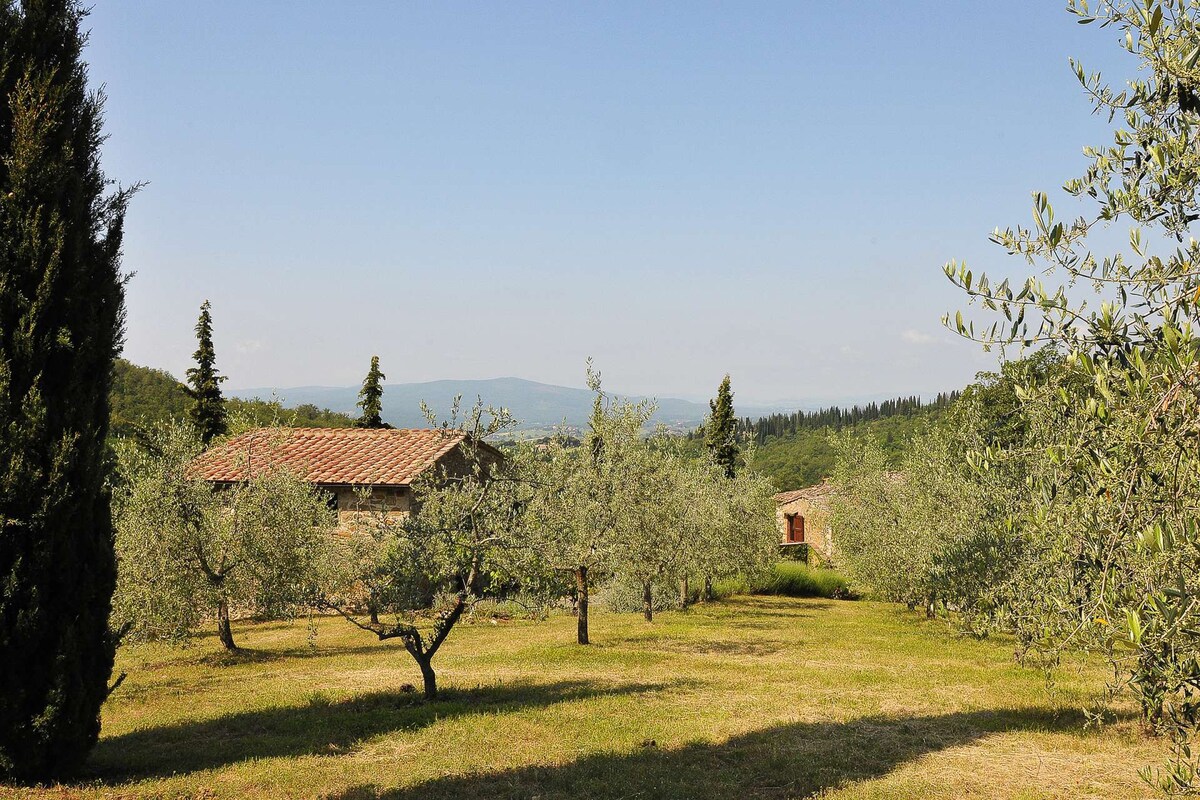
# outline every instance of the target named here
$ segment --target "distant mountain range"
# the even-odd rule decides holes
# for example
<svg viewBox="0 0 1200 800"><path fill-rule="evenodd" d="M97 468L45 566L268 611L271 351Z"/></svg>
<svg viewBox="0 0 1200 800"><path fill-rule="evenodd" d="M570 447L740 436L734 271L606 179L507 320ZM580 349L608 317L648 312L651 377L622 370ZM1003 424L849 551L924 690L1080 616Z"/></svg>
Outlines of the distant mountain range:
<svg viewBox="0 0 1200 800"><path fill-rule="evenodd" d="M423 427L428 424L420 412L420 402L424 402L440 415L447 414L456 395L462 395L464 406L469 407L480 396L485 404L507 408L524 430L548 428L563 423L578 428L585 425L592 408L593 394L587 389L558 386L517 378L499 378L484 380L444 380L421 383L386 383L383 401L383 419L395 427ZM227 389L227 395L240 398L270 400L274 395L287 406L307 404L355 415L359 387L310 387ZM673 398L657 398L658 411L652 421L677 430L693 428L701 423L709 412L708 404ZM736 408L739 416L757 417L794 409L790 408L754 406ZM641 397L627 397L636 401Z"/></svg>

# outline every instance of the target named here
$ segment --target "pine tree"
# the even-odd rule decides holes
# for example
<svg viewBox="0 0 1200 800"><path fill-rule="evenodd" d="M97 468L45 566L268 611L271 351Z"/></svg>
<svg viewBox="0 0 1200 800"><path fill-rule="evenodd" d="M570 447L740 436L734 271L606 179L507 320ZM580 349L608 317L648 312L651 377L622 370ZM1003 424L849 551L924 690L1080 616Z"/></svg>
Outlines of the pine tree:
<svg viewBox="0 0 1200 800"><path fill-rule="evenodd" d="M215 352L212 339L212 320L209 300L205 300L200 309L200 313L195 330L198 341L198 348L192 356L198 366L187 369L188 392L194 401L189 413L191 422L197 431L203 444L207 445L215 438L228 432L225 402L220 390L220 383L226 379L215 369Z"/></svg>
<svg viewBox="0 0 1200 800"><path fill-rule="evenodd" d="M106 445L113 363L122 343L124 292L120 261L124 214L135 187L112 191L100 165L103 96L87 89L87 71L81 56L86 37L79 29L86 11L73 0L28 0L0 6L0 309L0 781L44 781L68 776L79 767L99 736L101 705L108 693L116 641L108 626L115 573Z"/></svg>
<svg viewBox="0 0 1200 800"><path fill-rule="evenodd" d="M386 377L379 368L379 356L372 356L369 370L361 388L357 405L363 411L356 423L356 427L372 429L387 428L392 427L382 420L382 399L383 391L382 382Z"/></svg>
<svg viewBox="0 0 1200 800"><path fill-rule="evenodd" d="M710 401L711 414L706 427L706 445L715 463L722 467L729 479L735 476L738 451L735 435L736 418L734 413L730 377L727 373L720 385L715 399Z"/></svg>

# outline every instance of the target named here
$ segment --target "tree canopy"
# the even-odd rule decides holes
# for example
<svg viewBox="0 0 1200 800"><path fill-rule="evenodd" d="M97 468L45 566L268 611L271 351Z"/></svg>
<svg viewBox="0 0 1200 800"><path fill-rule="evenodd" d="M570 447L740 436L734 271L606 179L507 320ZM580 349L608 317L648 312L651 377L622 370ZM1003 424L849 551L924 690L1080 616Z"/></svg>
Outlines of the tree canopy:
<svg viewBox="0 0 1200 800"><path fill-rule="evenodd" d="M279 468L258 469L248 482L220 488L191 475L188 467L203 448L194 430L177 424L151 430L148 442L124 440L118 448L121 481L114 499L117 553L121 564L113 618L138 638L183 640L208 620L215 620L219 637L226 650L237 650L230 623L232 608L251 610L267 618L285 616L316 598L316 591L337 562L331 536L334 524L325 494L299 477Z"/></svg>

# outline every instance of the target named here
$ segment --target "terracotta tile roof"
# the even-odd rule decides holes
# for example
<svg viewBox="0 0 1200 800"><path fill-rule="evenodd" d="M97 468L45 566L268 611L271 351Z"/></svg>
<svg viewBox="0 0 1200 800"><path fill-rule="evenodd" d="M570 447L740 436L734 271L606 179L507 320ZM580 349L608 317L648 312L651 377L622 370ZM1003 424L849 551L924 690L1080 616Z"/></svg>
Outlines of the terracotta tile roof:
<svg viewBox="0 0 1200 800"><path fill-rule="evenodd" d="M209 450L197 458L194 467L196 477L215 482L238 482L246 479L248 466L252 471L269 464L293 470L314 484L383 485L408 485L420 474L454 449L467 435L461 431L431 429L273 428L247 431Z"/></svg>
<svg viewBox="0 0 1200 800"><path fill-rule="evenodd" d="M801 489L787 491L775 494L774 498L777 505L785 505L802 499L811 501L826 498L833 493L834 487L827 479L819 484Z"/></svg>

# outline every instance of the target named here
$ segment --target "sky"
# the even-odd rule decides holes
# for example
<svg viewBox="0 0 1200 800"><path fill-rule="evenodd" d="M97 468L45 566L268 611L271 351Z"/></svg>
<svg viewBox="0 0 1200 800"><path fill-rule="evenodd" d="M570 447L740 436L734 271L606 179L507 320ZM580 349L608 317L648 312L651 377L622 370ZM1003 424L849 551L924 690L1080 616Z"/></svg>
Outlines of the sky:
<svg viewBox="0 0 1200 800"><path fill-rule="evenodd" d="M231 388L359 384L374 353L391 383L510 376L572 386L583 386L585 358L592 357L612 390L666 397L707 398L727 372L740 401L754 404L836 402L960 388L998 358L942 329L940 315L966 306L941 269L951 259L1019 278L1029 271L988 241L990 230L1028 222L1031 190L1054 190L1085 167L1081 146L1106 142L1107 121L1094 115L1067 61L1071 55L1121 81L1135 68L1111 31L1077 24L1059 2L445 3L215 2L153 3L100 1L88 19L90 79L107 93L104 169L118 183L145 182L127 217L124 266L130 273L125 357L182 376L195 348L193 327L201 302L212 301L218 362Z"/></svg>

